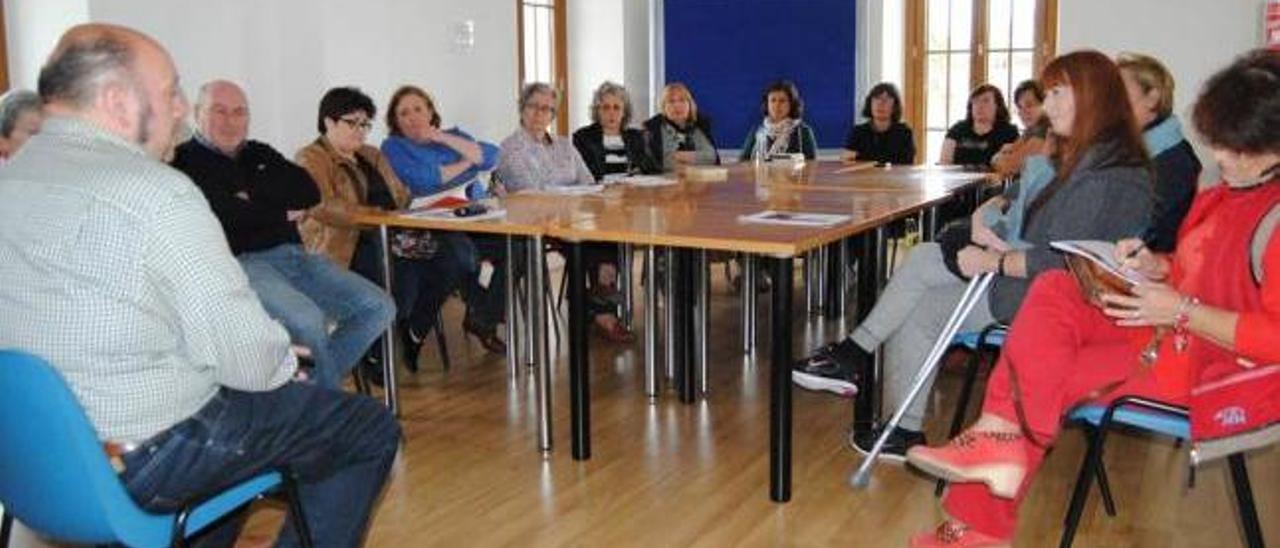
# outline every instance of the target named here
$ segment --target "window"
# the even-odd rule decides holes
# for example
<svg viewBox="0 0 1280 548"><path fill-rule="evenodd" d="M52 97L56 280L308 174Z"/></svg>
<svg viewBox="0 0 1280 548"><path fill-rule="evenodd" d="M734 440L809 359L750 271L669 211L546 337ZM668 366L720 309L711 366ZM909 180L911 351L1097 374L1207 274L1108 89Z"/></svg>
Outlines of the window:
<svg viewBox="0 0 1280 548"><path fill-rule="evenodd" d="M556 119L557 133L567 135L567 116L563 115L567 101L567 50L565 44L565 0L517 0L517 24L519 32L519 83L521 87L530 82L548 82L559 90L560 102Z"/></svg>
<svg viewBox="0 0 1280 548"><path fill-rule="evenodd" d="M969 91L981 83L990 83L998 87L1012 104L1011 92L1021 81L1032 78L1053 54L1056 44L1056 24L1057 0L909 0L907 7L907 60L905 89L906 119L917 131L917 148L924 151L923 162L937 162L947 128L965 117Z"/></svg>

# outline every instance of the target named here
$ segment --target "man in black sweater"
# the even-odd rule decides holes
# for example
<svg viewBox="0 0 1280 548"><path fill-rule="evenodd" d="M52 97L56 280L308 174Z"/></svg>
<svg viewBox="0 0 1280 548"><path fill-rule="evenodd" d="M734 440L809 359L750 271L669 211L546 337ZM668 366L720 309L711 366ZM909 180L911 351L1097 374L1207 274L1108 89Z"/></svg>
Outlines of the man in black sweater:
<svg viewBox="0 0 1280 548"><path fill-rule="evenodd" d="M294 342L310 348L315 366L311 376L318 385L338 389L345 374L357 363L394 318L395 308L389 296L369 281L333 263L323 255L305 251L296 226L310 208L320 201L319 189L307 172L264 143L248 140L249 110L244 92L234 83L217 79L201 86L195 108L197 135L176 148L172 165L187 174L200 188L223 227L230 246L268 314L284 325Z"/></svg>

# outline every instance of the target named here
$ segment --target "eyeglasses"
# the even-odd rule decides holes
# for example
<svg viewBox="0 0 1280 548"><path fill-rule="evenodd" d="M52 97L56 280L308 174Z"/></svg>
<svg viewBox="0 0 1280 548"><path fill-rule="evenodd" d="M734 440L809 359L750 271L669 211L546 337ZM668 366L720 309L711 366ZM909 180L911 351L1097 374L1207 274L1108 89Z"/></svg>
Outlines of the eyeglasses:
<svg viewBox="0 0 1280 548"><path fill-rule="evenodd" d="M542 104L528 103L525 108L532 111L537 112L548 112L554 114L556 111L556 107L552 105Z"/></svg>
<svg viewBox="0 0 1280 548"><path fill-rule="evenodd" d="M368 120L364 120L349 118L338 118L338 121L343 123L353 130L364 131L370 131L374 124Z"/></svg>

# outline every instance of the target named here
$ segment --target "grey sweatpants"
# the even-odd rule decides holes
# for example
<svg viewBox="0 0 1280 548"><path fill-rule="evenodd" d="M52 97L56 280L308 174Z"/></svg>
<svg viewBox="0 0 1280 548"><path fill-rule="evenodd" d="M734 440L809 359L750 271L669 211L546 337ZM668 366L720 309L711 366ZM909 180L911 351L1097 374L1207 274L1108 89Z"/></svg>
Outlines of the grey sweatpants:
<svg viewBox="0 0 1280 548"><path fill-rule="evenodd" d="M896 409L906 397L928 353L960 299L967 284L945 268L939 244L921 243L914 247L893 275L868 316L850 335L861 348L871 352L884 343L884 400L886 413ZM933 381L931 377L922 393L908 409L899 427L921 431ZM985 292L961 326L961 332L979 330L994 321Z"/></svg>

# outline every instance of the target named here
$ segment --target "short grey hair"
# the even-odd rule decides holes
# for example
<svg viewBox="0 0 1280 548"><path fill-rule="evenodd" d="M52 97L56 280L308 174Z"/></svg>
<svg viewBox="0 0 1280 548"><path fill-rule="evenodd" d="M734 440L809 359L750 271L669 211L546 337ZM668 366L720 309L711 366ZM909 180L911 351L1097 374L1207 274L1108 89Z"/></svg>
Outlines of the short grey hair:
<svg viewBox="0 0 1280 548"><path fill-rule="evenodd" d="M518 103L518 113L523 111L534 94L547 94L551 96L554 104L559 105L559 94L552 85L542 82L532 82L523 86L520 93ZM553 107L552 114L556 114L556 107Z"/></svg>
<svg viewBox="0 0 1280 548"><path fill-rule="evenodd" d="M135 57L134 49L122 33L110 31L94 32L86 37L69 40L65 37L41 70L38 79L38 92L45 102L64 101L78 107L88 106L102 85L112 78L122 79L136 90L138 86L133 72Z"/></svg>
<svg viewBox="0 0 1280 548"><path fill-rule="evenodd" d="M623 128L628 127L632 117L633 111L633 107L629 94L624 86L611 81L605 81L594 92L590 109L590 117L593 122L599 124L600 120L598 112L605 96L611 96L617 97L623 102L623 115L621 123Z"/></svg>
<svg viewBox="0 0 1280 548"><path fill-rule="evenodd" d="M23 89L15 89L0 95L0 137L7 138L11 137L18 120L23 113L30 111L35 111L39 112L42 106L42 101L38 94L32 91Z"/></svg>

